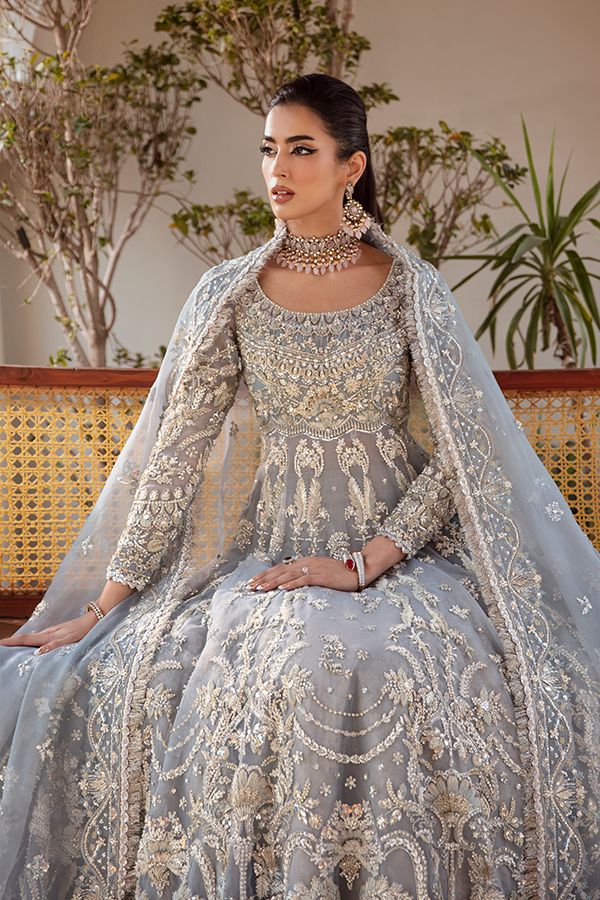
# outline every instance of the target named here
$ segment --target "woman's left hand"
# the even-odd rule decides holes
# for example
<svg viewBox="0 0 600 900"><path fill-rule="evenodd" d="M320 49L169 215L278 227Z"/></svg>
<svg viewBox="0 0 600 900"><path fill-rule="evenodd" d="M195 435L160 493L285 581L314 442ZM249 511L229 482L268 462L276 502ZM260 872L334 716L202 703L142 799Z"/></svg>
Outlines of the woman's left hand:
<svg viewBox="0 0 600 900"><path fill-rule="evenodd" d="M358 590L358 572L347 569L341 560L323 556L309 556L307 557L297 557L290 563L280 563L264 570L250 580L248 584L252 589L263 590L271 590L277 588L291 589L309 585L316 585L344 591L353 591ZM302 567L308 568L308 574L302 573Z"/></svg>
<svg viewBox="0 0 600 900"><path fill-rule="evenodd" d="M264 570L248 582L250 589L269 590L276 588L290 589L310 585L320 586L345 591L355 591L359 589L357 572L347 569L342 560L326 556L295 557L291 563L280 563ZM402 561L407 555L396 546L392 540L384 535L376 535L362 547L362 553L365 566L365 580L367 586L391 566ZM302 567L306 567L309 573L302 573Z"/></svg>

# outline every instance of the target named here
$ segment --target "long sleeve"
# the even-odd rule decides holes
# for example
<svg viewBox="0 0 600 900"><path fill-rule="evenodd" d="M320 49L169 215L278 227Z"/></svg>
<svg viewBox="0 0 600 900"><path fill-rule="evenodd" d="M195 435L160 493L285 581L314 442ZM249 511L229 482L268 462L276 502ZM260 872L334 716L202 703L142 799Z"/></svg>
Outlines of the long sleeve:
<svg viewBox="0 0 600 900"><path fill-rule="evenodd" d="M376 533L384 535L392 539L396 545L405 552L407 559L412 557L446 524L456 511L451 488L452 474L444 470L439 456L435 451L421 472L413 479L404 495L384 521L377 528Z"/></svg>
<svg viewBox="0 0 600 900"><path fill-rule="evenodd" d="M152 576L164 561L168 550L176 544L176 538L184 523L188 508L200 483L203 469L229 409L233 402L241 374L241 368L233 323L229 322L192 354L165 410L152 451L138 483L128 518L106 572L106 578L140 589L151 581Z"/></svg>

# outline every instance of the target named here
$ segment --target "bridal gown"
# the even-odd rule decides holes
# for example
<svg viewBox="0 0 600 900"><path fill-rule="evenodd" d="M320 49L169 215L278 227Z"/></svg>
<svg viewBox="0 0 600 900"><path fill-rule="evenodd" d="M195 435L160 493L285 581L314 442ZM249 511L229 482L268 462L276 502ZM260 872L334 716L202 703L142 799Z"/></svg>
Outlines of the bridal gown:
<svg viewBox="0 0 600 900"><path fill-rule="evenodd" d="M17 898L220 898L427 900L518 897L523 881L523 778L515 714L500 640L485 609L449 487L453 474L415 443L407 430L411 360L398 296L401 262L396 257L381 289L355 307L326 312L292 312L266 296L255 277L236 300L232 315L206 352L212 373L211 407L197 423L209 447L243 377L261 428L261 461L228 555L202 589L178 604L152 658L146 694L128 699L140 709L139 728L128 735L129 756L117 766L114 745L136 644L160 598L143 588L181 513L177 505L152 507L165 470L147 471L146 503L134 505L108 569L109 577L137 588L80 642L39 657L29 648L0 648L0 676L12 685L2 701L0 744L3 792L0 822L0 894L6 900ZM251 591L248 579L287 556L341 556L383 533L408 554L360 592L315 586ZM127 809L116 801L123 765L135 769ZM124 854L119 835L124 822L136 838Z"/></svg>

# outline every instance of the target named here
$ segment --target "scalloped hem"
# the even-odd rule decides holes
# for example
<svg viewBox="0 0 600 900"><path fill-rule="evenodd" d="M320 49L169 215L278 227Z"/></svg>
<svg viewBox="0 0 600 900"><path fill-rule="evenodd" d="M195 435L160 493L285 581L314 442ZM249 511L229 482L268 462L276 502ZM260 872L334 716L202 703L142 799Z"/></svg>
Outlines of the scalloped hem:
<svg viewBox="0 0 600 900"><path fill-rule="evenodd" d="M122 573L117 569L109 569L106 570L106 578L117 583L123 584L135 590L140 591L149 583L147 579L142 581L130 577Z"/></svg>
<svg viewBox="0 0 600 900"><path fill-rule="evenodd" d="M399 562L403 562L411 558L417 553L419 548L412 547L409 543L404 541L399 537L393 533L385 529L377 531L377 534L387 537L394 543L397 548L403 551L406 555L405 559Z"/></svg>

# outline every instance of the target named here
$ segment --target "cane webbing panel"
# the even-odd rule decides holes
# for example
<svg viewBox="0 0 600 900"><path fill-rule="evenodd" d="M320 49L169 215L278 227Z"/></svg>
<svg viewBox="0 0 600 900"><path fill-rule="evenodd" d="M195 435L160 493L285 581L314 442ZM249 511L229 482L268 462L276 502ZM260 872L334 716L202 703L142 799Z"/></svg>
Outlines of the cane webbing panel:
<svg viewBox="0 0 600 900"><path fill-rule="evenodd" d="M43 592L96 500L110 470L141 410L148 388L23 386L0 386L0 596L15 597ZM600 543L600 389L570 390L505 390L505 395L535 449L564 494L579 523L598 547ZM225 500L225 534L230 535L252 481L256 460L244 455L244 447L253 446L253 435L244 436L231 460L232 474ZM214 509L219 509L216 488L219 473L207 472L205 488L214 499Z"/></svg>
<svg viewBox="0 0 600 900"><path fill-rule="evenodd" d="M565 497L579 524L596 547L600 548L600 390L565 390L542 391L505 390L504 394L516 417L522 424L528 439Z"/></svg>
<svg viewBox="0 0 600 900"><path fill-rule="evenodd" d="M0 391L0 497L1 504L0 571L0 592L16 595L44 591L94 503L128 435L139 415L148 390L81 387L19 387L1 386Z"/></svg>

